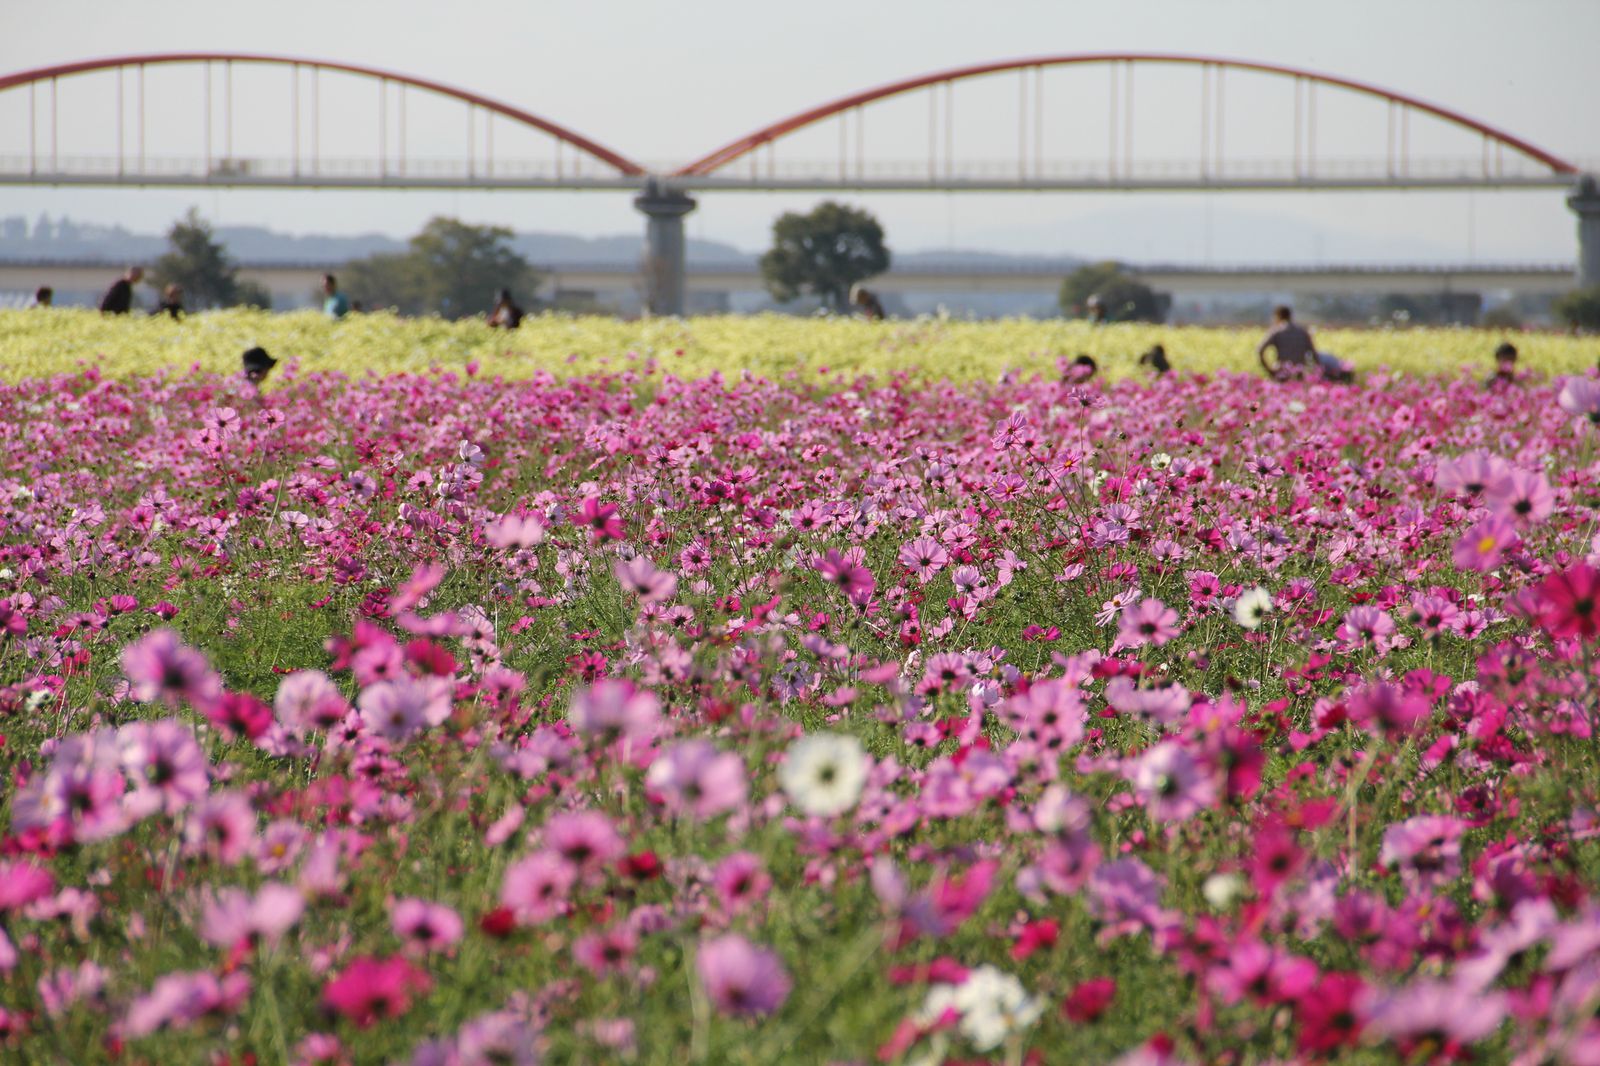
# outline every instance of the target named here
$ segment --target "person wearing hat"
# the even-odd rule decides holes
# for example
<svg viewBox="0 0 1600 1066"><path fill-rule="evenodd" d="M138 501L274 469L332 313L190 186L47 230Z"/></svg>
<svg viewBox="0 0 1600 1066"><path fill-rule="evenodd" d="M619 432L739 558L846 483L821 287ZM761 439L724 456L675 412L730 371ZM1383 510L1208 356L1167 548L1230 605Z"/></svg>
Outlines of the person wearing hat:
<svg viewBox="0 0 1600 1066"><path fill-rule="evenodd" d="M277 360L258 345L243 352L241 358L244 375L247 380L259 386L277 364Z"/></svg>

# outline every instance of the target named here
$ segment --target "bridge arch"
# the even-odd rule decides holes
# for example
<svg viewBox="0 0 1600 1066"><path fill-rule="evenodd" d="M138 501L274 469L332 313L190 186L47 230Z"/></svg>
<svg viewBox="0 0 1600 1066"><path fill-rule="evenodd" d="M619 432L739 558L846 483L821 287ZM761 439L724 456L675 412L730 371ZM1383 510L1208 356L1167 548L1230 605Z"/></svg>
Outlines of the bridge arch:
<svg viewBox="0 0 1600 1066"><path fill-rule="evenodd" d="M250 53L156 53L93 59L27 70L0 76L0 91L50 81L71 75L123 68L192 63L249 63L296 68L303 67L351 74L395 83L457 100L502 116L514 122L546 133L628 176L644 175L642 166L587 137L548 119L500 101L442 83L382 69L354 64L296 57Z"/></svg>
<svg viewBox="0 0 1600 1066"><path fill-rule="evenodd" d="M1218 57L1165 53L1084 53L1005 60L944 70L909 78L848 95L790 116L738 138L674 172L677 177L703 177L784 136L860 106L923 88L994 74L1040 68L1119 62L1188 65L1242 70L1286 76L1370 96L1430 114L1450 124L1477 133L1549 168L1555 174L1577 174L1576 166L1512 134L1458 112L1400 92L1351 79L1280 65Z"/></svg>

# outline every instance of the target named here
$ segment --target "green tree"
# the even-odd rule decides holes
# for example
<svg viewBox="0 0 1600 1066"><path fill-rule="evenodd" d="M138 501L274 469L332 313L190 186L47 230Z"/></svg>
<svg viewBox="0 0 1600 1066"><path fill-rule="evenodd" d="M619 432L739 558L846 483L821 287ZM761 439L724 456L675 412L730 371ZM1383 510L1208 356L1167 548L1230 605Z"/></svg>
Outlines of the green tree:
<svg viewBox="0 0 1600 1066"><path fill-rule="evenodd" d="M762 256L759 266L767 290L777 301L788 302L807 290L836 310L844 310L851 285L887 271L891 260L881 225L870 213L827 200L807 214L786 212L773 223L773 247Z"/></svg>
<svg viewBox="0 0 1600 1066"><path fill-rule="evenodd" d="M149 283L158 291L175 282L182 288L186 305L192 308L227 307L239 303L239 284L236 264L227 256L225 248L215 240L211 227L192 207L184 218L173 225L167 234L170 250L159 258L150 270Z"/></svg>
<svg viewBox="0 0 1600 1066"><path fill-rule="evenodd" d="M1556 300L1552 306L1554 311L1566 321L1569 326L1588 331L1600 330L1600 285L1574 290L1564 294Z"/></svg>
<svg viewBox="0 0 1600 1066"><path fill-rule="evenodd" d="M1133 321L1159 323L1164 321L1171 302L1169 294L1158 293L1125 273L1121 265L1112 260L1082 266L1063 280L1058 303L1065 314L1076 316L1085 314L1090 298L1095 297L1105 313L1105 319L1112 322Z"/></svg>
<svg viewBox="0 0 1600 1066"><path fill-rule="evenodd" d="M370 307L393 307L405 314L435 313L448 318L461 318L486 312L492 307L496 290L508 287L527 307L540 279L528 262L508 245L513 231L504 227L470 225L451 218L435 217L410 241L406 253L376 255L349 263L341 273L341 286L350 297Z"/></svg>

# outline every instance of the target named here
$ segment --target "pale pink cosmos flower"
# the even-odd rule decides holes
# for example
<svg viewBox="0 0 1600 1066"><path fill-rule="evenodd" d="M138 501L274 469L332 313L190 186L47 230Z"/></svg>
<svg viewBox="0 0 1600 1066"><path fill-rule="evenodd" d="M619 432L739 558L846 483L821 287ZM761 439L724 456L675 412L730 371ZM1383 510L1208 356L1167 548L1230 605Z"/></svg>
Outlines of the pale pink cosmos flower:
<svg viewBox="0 0 1600 1066"><path fill-rule="evenodd" d="M597 875L626 852L626 845L608 817L596 811L565 811L551 815L543 827L542 839L544 846L560 855L583 876Z"/></svg>
<svg viewBox="0 0 1600 1066"><path fill-rule="evenodd" d="M58 1017L80 1001L99 999L109 976L104 969L93 961L86 960L73 967L63 967L41 977L37 983L38 993L48 1015Z"/></svg>
<svg viewBox="0 0 1600 1066"><path fill-rule="evenodd" d="M1547 518L1554 512L1555 494L1542 472L1511 469L1488 486L1485 501L1494 512L1507 518L1521 530Z"/></svg>
<svg viewBox="0 0 1600 1066"><path fill-rule="evenodd" d="M235 865L251 851L255 843L257 818L248 798L241 792L230 791L208 795L191 809L184 826L185 854L201 855L225 865Z"/></svg>
<svg viewBox="0 0 1600 1066"><path fill-rule="evenodd" d="M1557 402L1561 409L1575 416L1587 419L1591 424L1600 425L1600 381L1584 377L1573 377L1565 379L1557 397Z"/></svg>
<svg viewBox="0 0 1600 1066"><path fill-rule="evenodd" d="M396 936L411 946L426 951L444 951L461 941L464 930L464 923L457 911L446 905L415 898L407 898L396 901L391 910L391 927Z"/></svg>
<svg viewBox="0 0 1600 1066"><path fill-rule="evenodd" d="M160 701L174 708L186 701L197 708L207 706L222 694L222 680L212 669L204 654L182 643L175 631L160 627L122 650L122 667L130 683L130 693L134 699L144 702Z"/></svg>
<svg viewBox="0 0 1600 1066"><path fill-rule="evenodd" d="M1506 552L1515 547L1519 541L1515 526L1507 516L1495 514L1487 517L1474 524L1455 544L1451 558L1458 569L1488 572L1499 566Z"/></svg>
<svg viewBox="0 0 1600 1066"><path fill-rule="evenodd" d="M500 900L523 924L541 924L558 916L564 909L571 891L577 881L578 871L574 865L552 849L534 853L507 868L502 884Z"/></svg>
<svg viewBox="0 0 1600 1066"><path fill-rule="evenodd" d="M618 740L647 741L654 733L660 718L660 702L652 691L638 688L629 680L607 678L574 693L568 713L570 725L579 735L596 739L605 745Z"/></svg>
<svg viewBox="0 0 1600 1066"><path fill-rule="evenodd" d="M275 882L267 882L253 896L241 889L229 886L207 894L202 903L199 926L201 937L215 947L229 948L241 942L274 944L298 922L304 911L304 898L298 889Z"/></svg>
<svg viewBox="0 0 1600 1066"><path fill-rule="evenodd" d="M901 547L898 557L900 563L912 571L924 585L949 563L950 556L943 546L931 537L923 536L908 542Z"/></svg>
<svg viewBox="0 0 1600 1066"><path fill-rule="evenodd" d="M189 726L171 719L152 722L140 721L122 725L117 734L123 768L135 787L124 804L139 818L162 810L169 815L178 813L205 795L209 788L209 761Z"/></svg>
<svg viewBox="0 0 1600 1066"><path fill-rule="evenodd" d="M705 820L742 806L747 798L748 783L743 760L735 753L719 752L713 743L700 737L673 745L654 760L646 774L646 787L671 813L688 815L698 820Z"/></svg>
<svg viewBox="0 0 1600 1066"><path fill-rule="evenodd" d="M1177 741L1169 740L1153 746L1138 759L1132 777L1135 792L1153 819L1159 821L1183 821L1210 806L1216 799L1216 785L1213 774Z"/></svg>
<svg viewBox="0 0 1600 1066"><path fill-rule="evenodd" d="M531 548L543 543L546 537L546 526L542 520L534 516L507 515L487 525L484 530L485 538L491 546L502 549Z"/></svg>
<svg viewBox="0 0 1600 1066"><path fill-rule="evenodd" d="M1390 868L1399 868L1404 876L1430 888L1455 880L1461 873L1461 838L1467 827L1465 822L1456 817L1440 815L1420 815L1391 825L1385 831L1379 853L1379 863Z"/></svg>
<svg viewBox="0 0 1600 1066"><path fill-rule="evenodd" d="M1175 638L1180 632L1178 614L1158 599L1148 596L1136 606L1123 610L1120 617L1118 642L1125 647L1160 646Z"/></svg>
<svg viewBox="0 0 1600 1066"><path fill-rule="evenodd" d="M587 934L577 939L572 947L575 961L599 978L620 971L631 962L637 950L638 934L626 924L619 924L603 931Z"/></svg>
<svg viewBox="0 0 1600 1066"><path fill-rule="evenodd" d="M104 840L124 832L133 817L123 803L127 785L115 734L104 729L65 737L56 748L49 766L44 772L37 772L12 796L11 817L13 829L63 828L77 841Z"/></svg>
<svg viewBox="0 0 1600 1066"><path fill-rule="evenodd" d="M403 744L429 727L439 726L447 720L453 707L454 684L448 679L436 677L416 678L403 676L395 680L377 682L364 689L356 702L367 731Z"/></svg>
<svg viewBox="0 0 1600 1066"><path fill-rule="evenodd" d="M677 592L678 578L669 571L658 570L646 556L639 555L628 561L618 560L613 566L613 574L623 589L637 596L641 604L655 604L669 599Z"/></svg>
<svg viewBox="0 0 1600 1066"><path fill-rule="evenodd" d="M728 1015L750 1017L770 1015L778 1010L788 998L792 982L779 956L775 952L755 946L738 934L729 934L702 943L696 958L696 966L703 988L717 1010Z"/></svg>
<svg viewBox="0 0 1600 1066"><path fill-rule="evenodd" d="M1393 1041L1412 1040L1432 1040L1436 1046L1451 1044L1469 1046L1491 1035L1506 1017L1505 997L1499 992L1478 992L1455 981L1421 978L1397 989L1369 988L1358 1004L1369 1032Z"/></svg>
<svg viewBox="0 0 1600 1066"><path fill-rule="evenodd" d="M1388 650L1389 640L1397 629L1394 620L1383 610L1374 606L1364 604L1351 608L1334 634L1349 650L1366 646L1370 646L1380 651Z"/></svg>
<svg viewBox="0 0 1600 1066"><path fill-rule="evenodd" d="M124 1037L135 1039L166 1029L184 1028L208 1016L226 1017L234 1013L248 997L251 985L248 974L238 970L220 978L209 972L172 973L158 979L149 993L136 998L130 1005L119 1028Z"/></svg>
<svg viewBox="0 0 1600 1066"><path fill-rule="evenodd" d="M737 914L768 895L773 885L772 879L765 871L761 858L751 852L741 851L727 856L719 861L713 871L712 882L724 911L729 914Z"/></svg>
<svg viewBox="0 0 1600 1066"><path fill-rule="evenodd" d="M1505 475L1511 469L1504 459L1479 452L1472 452L1450 459L1443 459L1438 462L1435 472L1435 485L1441 492L1474 495L1482 493L1493 483Z"/></svg>

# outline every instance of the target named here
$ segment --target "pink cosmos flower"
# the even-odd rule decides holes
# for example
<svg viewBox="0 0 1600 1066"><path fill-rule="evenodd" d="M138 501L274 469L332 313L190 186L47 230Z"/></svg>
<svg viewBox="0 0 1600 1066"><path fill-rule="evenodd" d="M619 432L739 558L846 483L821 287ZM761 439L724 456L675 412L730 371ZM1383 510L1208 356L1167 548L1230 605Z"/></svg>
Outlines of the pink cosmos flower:
<svg viewBox="0 0 1600 1066"><path fill-rule="evenodd" d="M349 712L349 705L331 679L320 670L301 670L286 676L280 683L274 699L274 711L279 724L292 735L299 737L313 731L329 730Z"/></svg>
<svg viewBox="0 0 1600 1066"><path fill-rule="evenodd" d="M862 608L869 602L876 588L876 582L871 572L864 565L845 556L830 548L813 566L825 580L840 587L852 604Z"/></svg>
<svg viewBox="0 0 1600 1066"><path fill-rule="evenodd" d="M552 815L545 824L542 835L545 847L557 853L583 875L598 874L626 852L626 845L608 817L596 811L568 811Z"/></svg>
<svg viewBox="0 0 1600 1066"><path fill-rule="evenodd" d="M1137 761L1132 778L1135 791L1152 818L1158 821L1183 821L1215 802L1216 790L1213 775L1177 741L1169 740L1153 746Z"/></svg>
<svg viewBox="0 0 1600 1066"><path fill-rule="evenodd" d="M426 994L432 984L426 973L404 958L361 957L357 959L324 986L321 997L323 1006L348 1018L361 1028L368 1028L381 1018L393 1019L404 1015L410 1008L413 995Z"/></svg>
<svg viewBox="0 0 1600 1066"><path fill-rule="evenodd" d="M637 950L638 934L626 924L620 924L600 932L587 934L577 939L572 947L575 961L598 977L621 971L631 962Z"/></svg>
<svg viewBox="0 0 1600 1066"><path fill-rule="evenodd" d="M1461 873L1461 850L1460 839L1468 826L1459 818L1437 815L1420 815L1388 826L1383 836L1378 861L1386 867L1396 868L1425 887L1436 887L1454 880Z"/></svg>
<svg viewBox="0 0 1600 1066"><path fill-rule="evenodd" d="M459 914L447 905L414 898L406 898L396 902L391 909L391 927L396 936L411 946L426 951L444 951L459 942L464 932L464 924Z"/></svg>
<svg viewBox="0 0 1600 1066"><path fill-rule="evenodd" d="M748 786L743 758L731 752L719 752L713 742L698 738L674 744L651 763L645 779L649 792L674 814L684 814L702 821L742 806L746 802Z"/></svg>
<svg viewBox="0 0 1600 1066"><path fill-rule="evenodd" d="M774 882L765 872L761 858L751 852L737 852L720 859L713 872L712 881L724 911L729 914L738 913L753 903L766 897Z"/></svg>
<svg viewBox="0 0 1600 1066"><path fill-rule="evenodd" d="M224 1017L235 1013L249 995L251 984L248 974L236 971L220 978L208 972L171 973L158 979L150 991L132 1001L119 1028L125 1037L137 1039L164 1029L184 1028L208 1016Z"/></svg>
<svg viewBox="0 0 1600 1066"><path fill-rule="evenodd" d="M1574 416L1587 419L1591 424L1600 425L1600 381L1584 377L1570 377L1565 380L1557 396L1558 407Z"/></svg>
<svg viewBox="0 0 1600 1066"><path fill-rule="evenodd" d="M1380 608L1365 604L1351 608L1334 634L1349 649L1370 646L1381 652L1389 648L1389 639L1397 629L1394 620Z"/></svg>
<svg viewBox="0 0 1600 1066"><path fill-rule="evenodd" d="M728 934L702 943L696 958L696 966L703 988L715 1007L724 1014L747 1017L765 1016L776 1012L787 999L792 981L776 952L754 946L738 934Z"/></svg>
<svg viewBox="0 0 1600 1066"><path fill-rule="evenodd" d="M1440 460L1435 470L1435 485L1441 492L1474 495L1484 492L1492 484L1509 472L1510 466L1503 459L1480 452L1473 452L1453 458Z"/></svg>
<svg viewBox="0 0 1600 1066"><path fill-rule="evenodd" d="M242 792L230 791L206 796L191 809L184 826L185 853L192 855L201 855L225 865L233 865L241 861L254 845L257 818L249 799Z"/></svg>
<svg viewBox="0 0 1600 1066"><path fill-rule="evenodd" d="M931 537L922 536L908 542L901 547L898 558L900 563L913 571L921 583L925 584L950 562L950 556L943 546Z"/></svg>
<svg viewBox="0 0 1600 1066"><path fill-rule="evenodd" d="M95 841L115 836L125 831L133 814L123 805L127 784L115 735L109 730L97 730L91 733L70 735L60 742L46 771L35 774L13 797L10 811L14 829L60 829L72 840Z"/></svg>
<svg viewBox="0 0 1600 1066"><path fill-rule="evenodd" d="M627 561L617 561L613 566L613 573L622 588L637 596L641 604L659 603L669 599L675 594L678 586L678 578L670 572L657 569L647 557L641 555Z"/></svg>
<svg viewBox="0 0 1600 1066"><path fill-rule="evenodd" d="M501 888L500 902L525 924L543 924L561 913L578 878L578 869L554 850L538 851L507 868Z"/></svg>
<svg viewBox="0 0 1600 1066"><path fill-rule="evenodd" d="M1493 511L1508 518L1520 529L1525 529L1547 518L1554 512L1555 495L1542 472L1512 469L1490 484L1486 496L1486 502Z"/></svg>
<svg viewBox="0 0 1600 1066"><path fill-rule="evenodd" d="M1135 606L1124 609L1120 614L1118 643L1126 647L1161 646L1176 637L1180 631L1177 613L1158 599L1149 596Z"/></svg>
<svg viewBox="0 0 1600 1066"><path fill-rule="evenodd" d="M1452 554L1453 563L1460 569L1487 572L1498 567L1507 551L1516 546L1519 540L1515 526L1507 516L1496 514L1485 518L1476 523L1457 541Z"/></svg>
<svg viewBox="0 0 1600 1066"><path fill-rule="evenodd" d="M50 895L55 887L55 879L50 871L25 860L0 860L0 912L16 911L31 903Z"/></svg>
<svg viewBox="0 0 1600 1066"><path fill-rule="evenodd" d="M134 699L146 702L160 701L175 709L185 701L196 707L204 707L219 696L222 690L221 680L202 653L181 643L177 633L167 628L159 628L124 648L122 655L123 670L130 682L130 693Z"/></svg>
<svg viewBox="0 0 1600 1066"><path fill-rule="evenodd" d="M152 722L131 722L119 729L117 735L123 769L135 788L124 803L137 818L159 810L171 815L180 812L205 795L209 787L209 761L190 728L181 722L169 719Z"/></svg>
<svg viewBox="0 0 1600 1066"><path fill-rule="evenodd" d="M1553 637L1577 637L1587 641L1600 635L1600 570L1585 563L1579 563L1565 570L1551 574L1529 590L1537 624Z"/></svg>
<svg viewBox="0 0 1600 1066"><path fill-rule="evenodd" d="M544 521L536 516L522 516L508 515L487 525L484 530L485 538L493 547L505 549L534 547L544 542L547 533Z"/></svg>
<svg viewBox="0 0 1600 1066"><path fill-rule="evenodd" d="M453 705L454 685L449 679L435 677L415 678L402 676L396 680L376 682L362 691L356 703L368 731L399 743L405 743L427 728L441 725L449 718Z"/></svg>
<svg viewBox="0 0 1600 1066"><path fill-rule="evenodd" d="M1453 982L1422 978L1395 990L1370 989L1358 1002L1369 1032L1385 1037L1399 1044L1403 1055L1409 1047L1421 1046L1433 1051L1447 1047L1464 1048L1489 1036L1500 1026L1506 1011L1504 997L1498 993L1479 993Z"/></svg>
<svg viewBox="0 0 1600 1066"><path fill-rule="evenodd" d="M604 745L620 740L631 741L647 741L655 733L660 717L660 702L653 692L639 688L628 680L607 678L574 692L568 715L573 730L581 736L595 738Z"/></svg>
<svg viewBox="0 0 1600 1066"><path fill-rule="evenodd" d="M202 938L215 947L228 948L241 942L274 944L291 928L299 922L304 910L304 896L293 887L269 881L252 896L241 889L231 887L218 890L208 895L202 906L199 928Z"/></svg>

